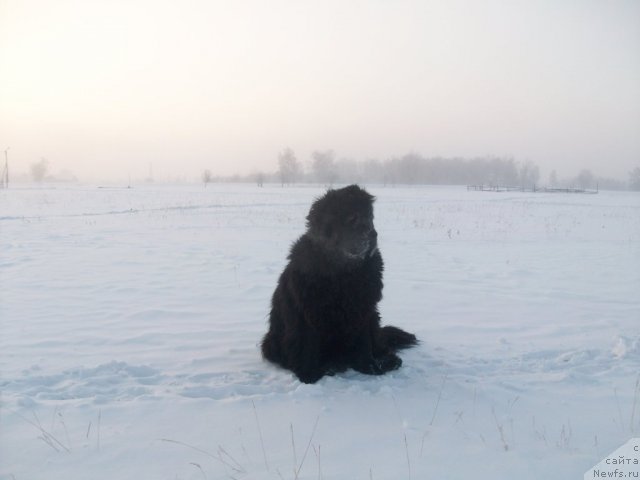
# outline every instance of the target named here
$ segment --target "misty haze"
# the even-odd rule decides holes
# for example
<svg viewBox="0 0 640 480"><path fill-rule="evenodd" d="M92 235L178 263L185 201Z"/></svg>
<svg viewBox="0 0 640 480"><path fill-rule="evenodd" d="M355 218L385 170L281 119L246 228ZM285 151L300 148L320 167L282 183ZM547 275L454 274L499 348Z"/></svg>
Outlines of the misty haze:
<svg viewBox="0 0 640 480"><path fill-rule="evenodd" d="M523 480L609 477L620 471L635 479L634 452L622 463L610 452L640 436L640 7L636 1L351 1L74 1L0 0L0 479L327 479L518 478ZM309 243L305 260L293 263L285 304L308 319L308 345L338 345L336 357L313 386L262 358L260 343L267 330L273 296L294 242L303 236ZM420 342L392 364L375 363L389 352L351 327L365 316L374 328L378 313L382 323L414 332ZM356 183L376 198L363 219L337 203L312 230L309 208L328 191ZM382 287L364 268L372 258L384 260L383 297L364 312L335 303ZM344 255L342 234L368 225L367 254ZM281 343L302 361L324 358L326 351L294 347L285 333ZM357 346L366 373L338 366ZM345 330L351 346L334 343ZM344 282L359 287L334 295Z"/></svg>
<svg viewBox="0 0 640 480"><path fill-rule="evenodd" d="M535 162L545 183L554 170L559 179L573 178L586 169L594 175L627 183L629 172L640 166L640 25L640 7L634 1L538 2L520 4L504 1L473 2L469 1L344 2L332 0L304 5L289 1L194 2L188 6L144 0L129 2L5 0L0 6L0 151L8 147L10 169L17 179L30 177L30 166L44 158L49 162L49 175L91 182L145 181L151 164L155 181L197 181L204 169L223 177L274 172L278 154L290 147L303 164L311 162L313 152L333 149L339 159L385 162L411 153L431 158L512 158L521 163Z"/></svg>

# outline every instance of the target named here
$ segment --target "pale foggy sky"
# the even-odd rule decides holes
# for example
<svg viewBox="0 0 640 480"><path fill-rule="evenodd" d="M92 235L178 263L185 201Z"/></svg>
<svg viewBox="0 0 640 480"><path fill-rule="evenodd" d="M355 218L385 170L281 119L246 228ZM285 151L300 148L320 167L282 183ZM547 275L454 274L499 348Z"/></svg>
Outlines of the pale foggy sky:
<svg viewBox="0 0 640 480"><path fill-rule="evenodd" d="M285 0L223 1L91 0L0 0L0 151L8 147L12 172L26 172L30 164L45 156L53 173L67 168L83 180L144 178L152 162L156 178L181 175L191 180L207 167L217 174L275 171L278 152L289 145L304 162L314 149L334 149L341 156L357 159L390 157L413 151L429 156L509 155L540 164L544 181L552 168L561 176L573 176L584 166L597 174L625 179L629 170L640 165L640 1L564 0L535 1Z"/></svg>

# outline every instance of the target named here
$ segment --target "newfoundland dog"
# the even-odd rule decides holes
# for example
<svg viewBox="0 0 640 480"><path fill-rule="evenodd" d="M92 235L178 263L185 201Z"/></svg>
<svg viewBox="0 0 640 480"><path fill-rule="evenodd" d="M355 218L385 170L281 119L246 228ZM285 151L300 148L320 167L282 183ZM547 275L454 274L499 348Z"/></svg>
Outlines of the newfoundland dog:
<svg viewBox="0 0 640 480"><path fill-rule="evenodd" d="M331 190L313 203L307 218L307 231L292 245L288 263L280 277L272 299L268 331L262 340L262 352L265 359L292 371L303 383L314 383L325 375L332 375L350 368L366 374L379 375L399 368L403 362L394 352L417 344L416 336L393 326L381 327L377 304L382 298L382 281L383 263L377 244L377 234L373 222L373 197L356 184L341 189Z"/></svg>

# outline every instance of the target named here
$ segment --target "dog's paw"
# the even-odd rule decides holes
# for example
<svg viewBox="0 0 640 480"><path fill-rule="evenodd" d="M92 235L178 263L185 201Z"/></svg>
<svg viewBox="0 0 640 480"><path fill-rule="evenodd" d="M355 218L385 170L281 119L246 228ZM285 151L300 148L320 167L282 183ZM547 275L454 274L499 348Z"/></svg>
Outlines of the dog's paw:
<svg viewBox="0 0 640 480"><path fill-rule="evenodd" d="M328 372L317 370L310 371L300 371L294 372L298 378L302 383L309 384L313 384L320 380Z"/></svg>
<svg viewBox="0 0 640 480"><path fill-rule="evenodd" d="M402 360L396 355L392 353L389 353L383 356L375 358L369 358L365 361L358 362L352 365L353 369L359 372L371 375L381 375L387 372L398 369L402 364Z"/></svg>
<svg viewBox="0 0 640 480"><path fill-rule="evenodd" d="M402 363L401 358L394 354L389 354L377 359L378 369L383 373L395 370L401 367Z"/></svg>

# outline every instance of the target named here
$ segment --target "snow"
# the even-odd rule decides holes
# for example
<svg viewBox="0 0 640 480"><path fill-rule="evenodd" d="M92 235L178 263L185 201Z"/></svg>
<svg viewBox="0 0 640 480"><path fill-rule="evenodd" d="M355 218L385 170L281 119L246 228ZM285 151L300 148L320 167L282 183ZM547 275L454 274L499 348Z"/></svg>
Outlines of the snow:
<svg viewBox="0 0 640 480"><path fill-rule="evenodd" d="M265 331L270 298L290 245L302 232L308 207L324 188L235 185L186 186L142 186L131 189L67 188L17 188L0 191L0 479L9 479L310 479L394 479L577 478L640 431L640 194L601 192L597 195L468 192L462 187L367 187L376 197L376 225L385 265L385 297L380 305L383 321L416 333L422 345L402 353L403 368L379 378L349 372L309 385L300 384L290 373L261 361L258 344Z"/></svg>

